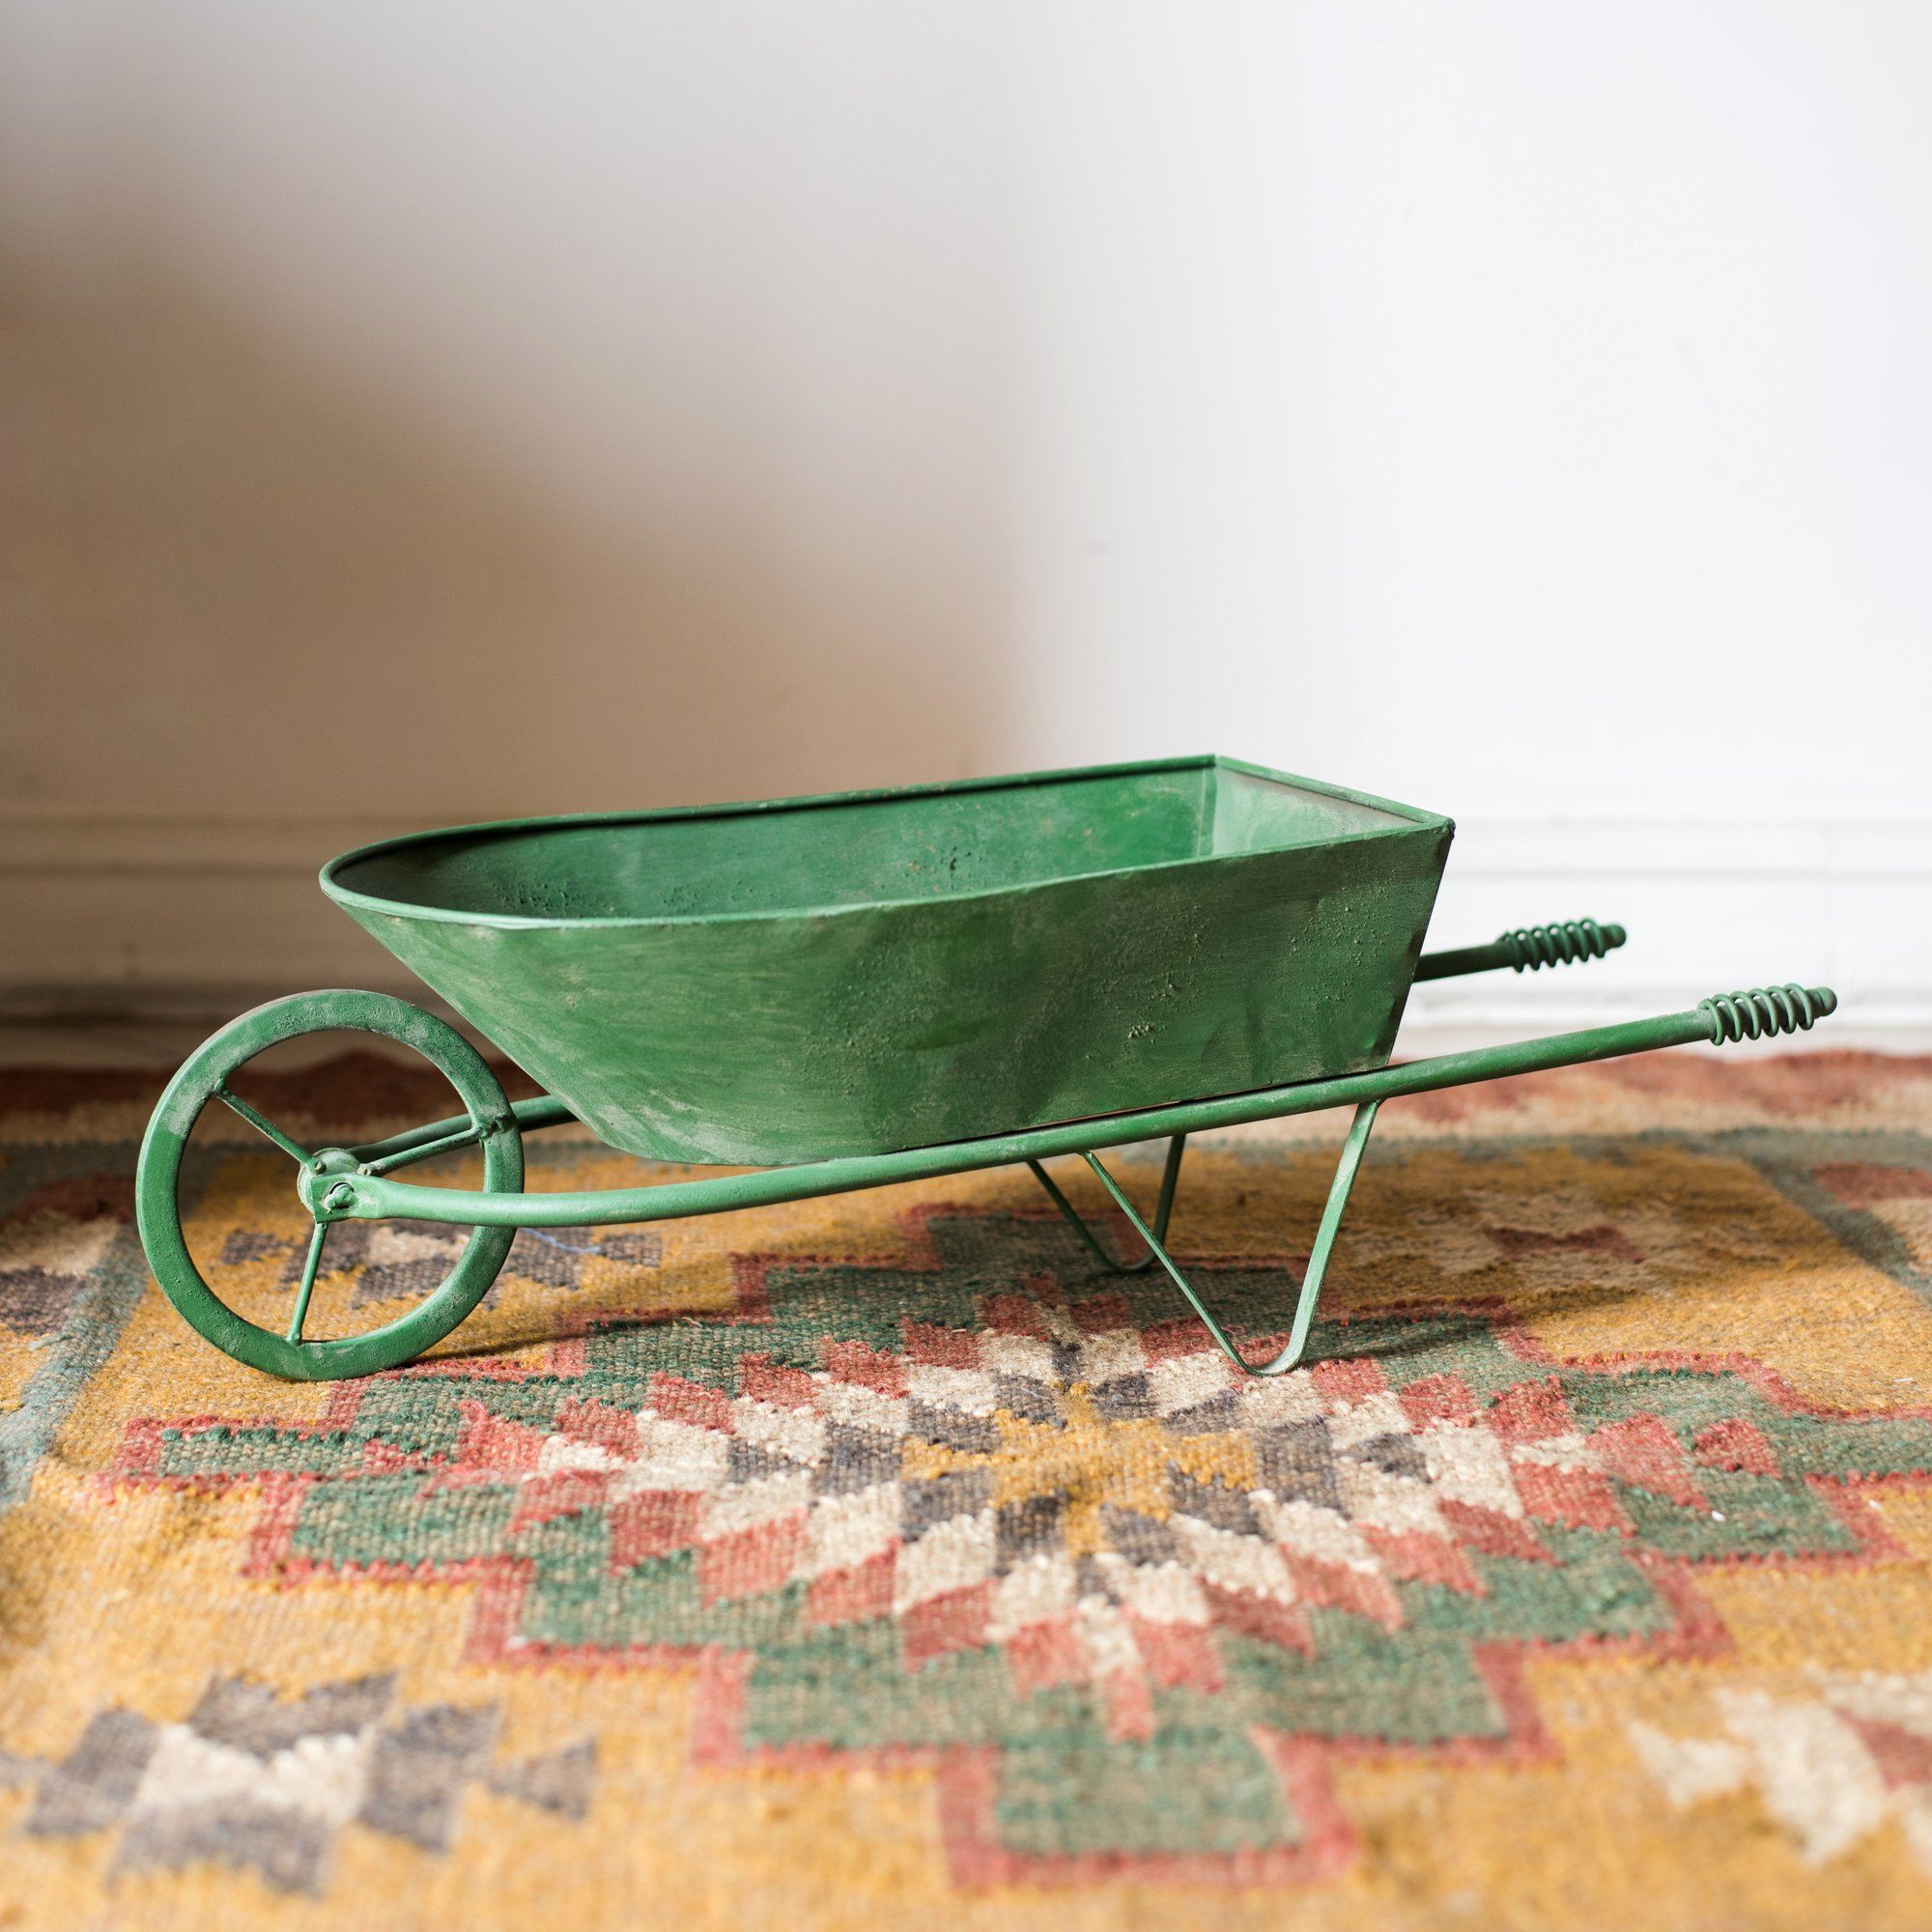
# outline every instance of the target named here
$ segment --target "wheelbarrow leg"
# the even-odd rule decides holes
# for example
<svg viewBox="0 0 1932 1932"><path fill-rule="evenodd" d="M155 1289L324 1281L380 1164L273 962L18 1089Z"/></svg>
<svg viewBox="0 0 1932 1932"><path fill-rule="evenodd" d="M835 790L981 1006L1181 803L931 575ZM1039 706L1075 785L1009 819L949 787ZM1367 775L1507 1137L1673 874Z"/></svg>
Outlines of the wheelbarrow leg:
<svg viewBox="0 0 1932 1932"><path fill-rule="evenodd" d="M1084 1158L1149 1247L1151 1260L1156 1258L1206 1325L1216 1345L1245 1374L1273 1377L1293 1369L1302 1359L1322 1282L1350 1192L1380 1103L1371 1100L1358 1106L1342 1151L1305 1270L1287 1345L1273 1360L1260 1367L1249 1363L1172 1259L1164 1244L1165 1219L1157 1232L1150 1230L1095 1153L1086 1152ZM1170 1153L1169 1179L1173 1178L1179 1164L1178 1149ZM1170 1189L1163 1188L1162 1207L1169 1205Z"/></svg>
<svg viewBox="0 0 1932 1932"><path fill-rule="evenodd" d="M1154 1218L1152 1235L1149 1235L1135 1215L1134 1222L1148 1243L1148 1252L1133 1262L1121 1261L1109 1254L1093 1230L1037 1158L1026 1161L1037 1179L1093 1255L1104 1266L1116 1272L1139 1273L1151 1266L1159 1254L1166 1236L1187 1136L1182 1133L1171 1136Z"/></svg>

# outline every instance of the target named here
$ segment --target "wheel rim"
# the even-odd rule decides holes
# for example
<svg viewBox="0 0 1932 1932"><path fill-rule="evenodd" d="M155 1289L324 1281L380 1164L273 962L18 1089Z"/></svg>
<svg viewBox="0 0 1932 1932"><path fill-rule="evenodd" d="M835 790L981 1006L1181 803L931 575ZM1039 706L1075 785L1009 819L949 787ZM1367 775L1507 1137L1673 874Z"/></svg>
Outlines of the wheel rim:
<svg viewBox="0 0 1932 1932"><path fill-rule="evenodd" d="M188 1250L180 1220L179 1180L187 1140L206 1104L218 1098L294 1160L311 1152L225 1089L229 1077L270 1046L318 1031L362 1031L411 1047L443 1073L478 1129L502 1122L481 1136L485 1187L492 1192L520 1192L525 1173L521 1139L499 1084L477 1051L449 1025L397 998L366 992L329 991L292 995L243 1013L211 1037L181 1066L158 1102L143 1143L137 1173L136 1201L139 1230L154 1273L172 1304L206 1340L250 1366L293 1379L326 1379L372 1373L406 1362L440 1341L467 1316L494 1282L516 1236L512 1228L471 1228L468 1243L442 1282L415 1307L390 1322L348 1338L291 1340L234 1312L212 1290ZM319 1222L307 1255L295 1320L298 1328L322 1259L328 1222Z"/></svg>

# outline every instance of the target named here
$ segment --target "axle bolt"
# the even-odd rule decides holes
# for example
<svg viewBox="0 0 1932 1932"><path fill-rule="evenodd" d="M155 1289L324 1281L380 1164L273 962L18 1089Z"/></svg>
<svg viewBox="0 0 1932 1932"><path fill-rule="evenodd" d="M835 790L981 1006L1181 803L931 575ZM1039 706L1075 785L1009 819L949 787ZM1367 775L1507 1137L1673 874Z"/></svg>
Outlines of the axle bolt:
<svg viewBox="0 0 1932 1932"><path fill-rule="evenodd" d="M341 1209L351 1205L355 1199L355 1190L345 1182L338 1182L329 1189L324 1199L324 1206L330 1209Z"/></svg>

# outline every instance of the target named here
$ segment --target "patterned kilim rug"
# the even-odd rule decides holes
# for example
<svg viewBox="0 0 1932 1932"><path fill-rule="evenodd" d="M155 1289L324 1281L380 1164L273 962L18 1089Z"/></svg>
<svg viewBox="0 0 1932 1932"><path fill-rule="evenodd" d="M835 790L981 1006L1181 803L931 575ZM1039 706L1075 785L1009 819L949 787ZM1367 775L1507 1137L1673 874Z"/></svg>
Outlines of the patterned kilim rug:
<svg viewBox="0 0 1932 1932"><path fill-rule="evenodd" d="M230 1363L185 1328L149 1282L129 1222L132 1151L156 1083L141 1075L0 1075L0 1925L185 1927L1338 1927L1926 1926L1932 1893L1932 1063L1840 1055L1740 1063L1676 1053L1392 1105L1355 1195L1315 1367L1275 1383L1237 1382L1160 1281L1096 1270L1021 1169L652 1230L523 1236L492 1299L421 1368L348 1385L289 1387ZM1305 1122L1192 1149L1175 1239L1252 1342L1279 1330L1325 1184L1335 1126ZM303 1232L283 1161L238 1124L197 1168L189 1235L234 1303L265 1320L289 1306ZM444 1267L435 1233L366 1230L332 1251L311 1333L390 1317ZM274 1111L320 1141L432 1117L439 1096L383 1063L352 1059L286 1079ZM532 1141L533 1187L618 1185L639 1170L583 1140Z"/></svg>

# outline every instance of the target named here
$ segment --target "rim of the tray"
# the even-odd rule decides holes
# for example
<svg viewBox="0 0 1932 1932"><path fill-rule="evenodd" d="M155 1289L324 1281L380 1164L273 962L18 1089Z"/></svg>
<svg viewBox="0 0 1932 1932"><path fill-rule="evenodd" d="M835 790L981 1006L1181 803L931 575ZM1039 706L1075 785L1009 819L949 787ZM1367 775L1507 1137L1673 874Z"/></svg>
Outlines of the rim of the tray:
<svg viewBox="0 0 1932 1932"><path fill-rule="evenodd" d="M539 815L471 823L384 838L345 851L327 862L318 875L324 894L340 906L392 917L502 929L650 927L844 915L936 903L927 895L721 912L658 915L622 914L556 917L467 911L362 893L340 883L338 873L372 857L441 841L537 833L560 829L765 813L1167 771L1216 768L1264 780L1381 811L1397 821L1312 841L1326 847L1435 830L1454 836L1454 821L1446 816L1366 792L1217 753L1197 754L772 799L611 811ZM1180 867L1236 864L1296 847L1278 847L1248 853L1201 855L1009 883L945 895L944 904L961 904L1081 881L1173 870Z"/></svg>

